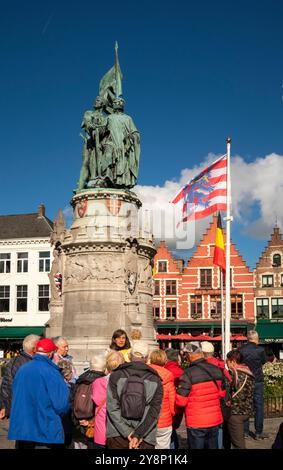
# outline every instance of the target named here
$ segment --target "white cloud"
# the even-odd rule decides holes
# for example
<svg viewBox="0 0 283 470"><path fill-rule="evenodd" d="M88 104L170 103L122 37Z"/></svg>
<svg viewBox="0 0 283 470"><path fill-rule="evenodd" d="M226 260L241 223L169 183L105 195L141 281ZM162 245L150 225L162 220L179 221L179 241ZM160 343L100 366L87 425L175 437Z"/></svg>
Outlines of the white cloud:
<svg viewBox="0 0 283 470"><path fill-rule="evenodd" d="M233 208L235 216L245 229L248 234L255 238L261 239L265 239L270 233L275 224L276 218L279 226L283 226L283 181L282 177L283 173L283 156L273 153L262 158L257 158L254 162L246 163L242 157L235 157L232 161L231 169L232 181ZM252 211L256 209L258 213L255 218Z"/></svg>
<svg viewBox="0 0 283 470"><path fill-rule="evenodd" d="M277 217L278 225L283 227L283 156L273 153L262 158L258 158L252 162L247 162L240 156L232 157L231 162L232 190L232 200L233 214L235 219L245 232L254 238L265 239L270 233ZM165 223L161 232L153 234L158 238L172 238L170 232L172 225L172 206L169 202L181 186L198 173L206 166L220 156L211 153L200 165L181 170L179 181L168 180L161 186L136 186L134 190L140 198L144 205L155 213L162 210L164 214ZM209 222L209 218L199 222L194 227L187 228L196 232L196 243Z"/></svg>

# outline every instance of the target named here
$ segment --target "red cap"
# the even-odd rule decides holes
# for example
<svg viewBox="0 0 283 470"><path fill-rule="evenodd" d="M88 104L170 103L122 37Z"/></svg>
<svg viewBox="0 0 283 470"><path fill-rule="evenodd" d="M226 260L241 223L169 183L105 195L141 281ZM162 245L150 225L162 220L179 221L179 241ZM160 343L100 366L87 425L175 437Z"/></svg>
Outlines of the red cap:
<svg viewBox="0 0 283 470"><path fill-rule="evenodd" d="M36 346L36 351L39 352L48 353L54 351L58 349L54 342L52 340L48 338L44 338L39 340Z"/></svg>

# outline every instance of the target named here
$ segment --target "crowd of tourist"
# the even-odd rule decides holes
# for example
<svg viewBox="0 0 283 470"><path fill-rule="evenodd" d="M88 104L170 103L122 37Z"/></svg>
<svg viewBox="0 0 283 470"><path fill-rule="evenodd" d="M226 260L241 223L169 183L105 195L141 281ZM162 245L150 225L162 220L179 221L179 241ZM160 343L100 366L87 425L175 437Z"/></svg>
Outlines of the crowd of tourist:
<svg viewBox="0 0 283 470"><path fill-rule="evenodd" d="M192 449L245 449L245 439L250 438L249 417L255 416L255 440L268 437L263 431L263 381L262 366L266 361L265 351L259 344L257 332L249 331L247 344L228 353L225 361L215 358L213 343L190 341L182 352L187 358L184 365L179 351L171 348L163 350L157 348L150 350L147 342L143 341L138 330L133 331L130 340L125 330L115 330L108 350L99 352L92 358L88 369L78 376L72 357L69 353L68 339L62 337L51 339L30 335L25 338L21 353L10 360L5 370L0 390L0 419L9 418L8 439L16 441L16 448L92 448L123 449L179 449L178 429L184 416L187 432L187 448Z"/></svg>

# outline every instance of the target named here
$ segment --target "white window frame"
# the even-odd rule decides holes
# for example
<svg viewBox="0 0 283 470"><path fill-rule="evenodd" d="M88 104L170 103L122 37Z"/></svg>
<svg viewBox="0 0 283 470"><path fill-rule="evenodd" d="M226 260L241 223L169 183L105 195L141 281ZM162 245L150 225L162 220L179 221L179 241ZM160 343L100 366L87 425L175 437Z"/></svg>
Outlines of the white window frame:
<svg viewBox="0 0 283 470"><path fill-rule="evenodd" d="M283 317L277 316L278 317L273 317L272 307L273 305L273 300L277 300L282 299L283 302L283 296L279 297L271 297L271 319L280 319Z"/></svg>
<svg viewBox="0 0 283 470"><path fill-rule="evenodd" d="M9 258L0 258L0 264L4 263L3 264L3 272L0 273L0 275L3 274L10 274L11 272L11 253L1 253L0 255L9 256ZM7 265L9 262L9 270L7 273Z"/></svg>
<svg viewBox="0 0 283 470"><path fill-rule="evenodd" d="M267 318L270 318L270 304L271 306L270 298L268 297L258 297L255 299L256 303L256 319L258 316L258 309L257 311L258 306L261 307L264 305L258 305L258 301L262 301L267 300L268 312Z"/></svg>
<svg viewBox="0 0 283 470"><path fill-rule="evenodd" d="M173 299L166 299L165 306L165 319L168 320L177 320L179 315L178 314L178 302L177 298ZM176 318L167 316L167 304L173 303L174 302L175 302L176 308Z"/></svg>
<svg viewBox="0 0 283 470"><path fill-rule="evenodd" d="M16 286L16 312L19 313L25 313L25 315L28 311L28 285L26 284L21 284ZM26 310L18 310L18 300L20 300L21 299L26 299L26 303L27 305ZM20 295L22 296L18 296L18 288L21 287L23 288L26 287L26 296Z"/></svg>
<svg viewBox="0 0 283 470"><path fill-rule="evenodd" d="M7 300L7 298L9 302L9 306L8 310L4 310L0 312L0 314L10 313L10 308L11 290L10 285L2 285L1 284L0 289L3 288L3 298L0 291L0 300ZM7 297L5 290L7 289L9 292L8 296Z"/></svg>
<svg viewBox="0 0 283 470"><path fill-rule="evenodd" d="M38 264L38 268L39 272L50 272L51 264L51 260L50 251L46 250L47 251L40 251L39 253ZM42 253L49 253L49 256L47 257L40 256L41 254ZM49 269L46 268L46 265L48 261L49 263ZM42 262L43 268L41 271L40 266Z"/></svg>
<svg viewBox="0 0 283 470"><path fill-rule="evenodd" d="M48 305L46 310L42 310L39 308L40 306L40 299L47 299L48 297L48 304L50 300L50 288L49 284L40 284L39 286L38 284L38 311L41 312L48 312L49 310ZM44 294L46 295L40 295L40 288L46 288L47 287L48 289L48 295L45 294L45 291ZM44 292L45 289L43 289Z"/></svg>
<svg viewBox="0 0 283 470"><path fill-rule="evenodd" d="M273 287L274 285L274 274L272 273L266 273L261 275L261 287L264 288ZM272 284L263 284L263 277L272 277L273 281Z"/></svg>
<svg viewBox="0 0 283 470"><path fill-rule="evenodd" d="M28 256L28 252L17 252L17 272L18 274L23 273L23 274L28 273ZM24 255L22 254L26 254L27 256L24 258L20 258L19 255ZM24 270L25 264L26 263L27 270ZM20 265L20 270L19 268Z"/></svg>

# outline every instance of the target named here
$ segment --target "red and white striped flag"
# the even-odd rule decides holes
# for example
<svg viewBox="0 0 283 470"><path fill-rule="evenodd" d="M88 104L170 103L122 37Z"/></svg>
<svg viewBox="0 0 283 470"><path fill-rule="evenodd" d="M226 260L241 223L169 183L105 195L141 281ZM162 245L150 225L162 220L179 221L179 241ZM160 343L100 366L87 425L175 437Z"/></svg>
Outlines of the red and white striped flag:
<svg viewBox="0 0 283 470"><path fill-rule="evenodd" d="M61 273L57 272L54 276L54 281L57 292L59 297L62 295L62 277Z"/></svg>
<svg viewBox="0 0 283 470"><path fill-rule="evenodd" d="M227 205L227 155L224 155L207 167L200 173L186 184L177 194L170 203L176 204L183 200L182 222L204 218L217 211L220 210L226 211Z"/></svg>

